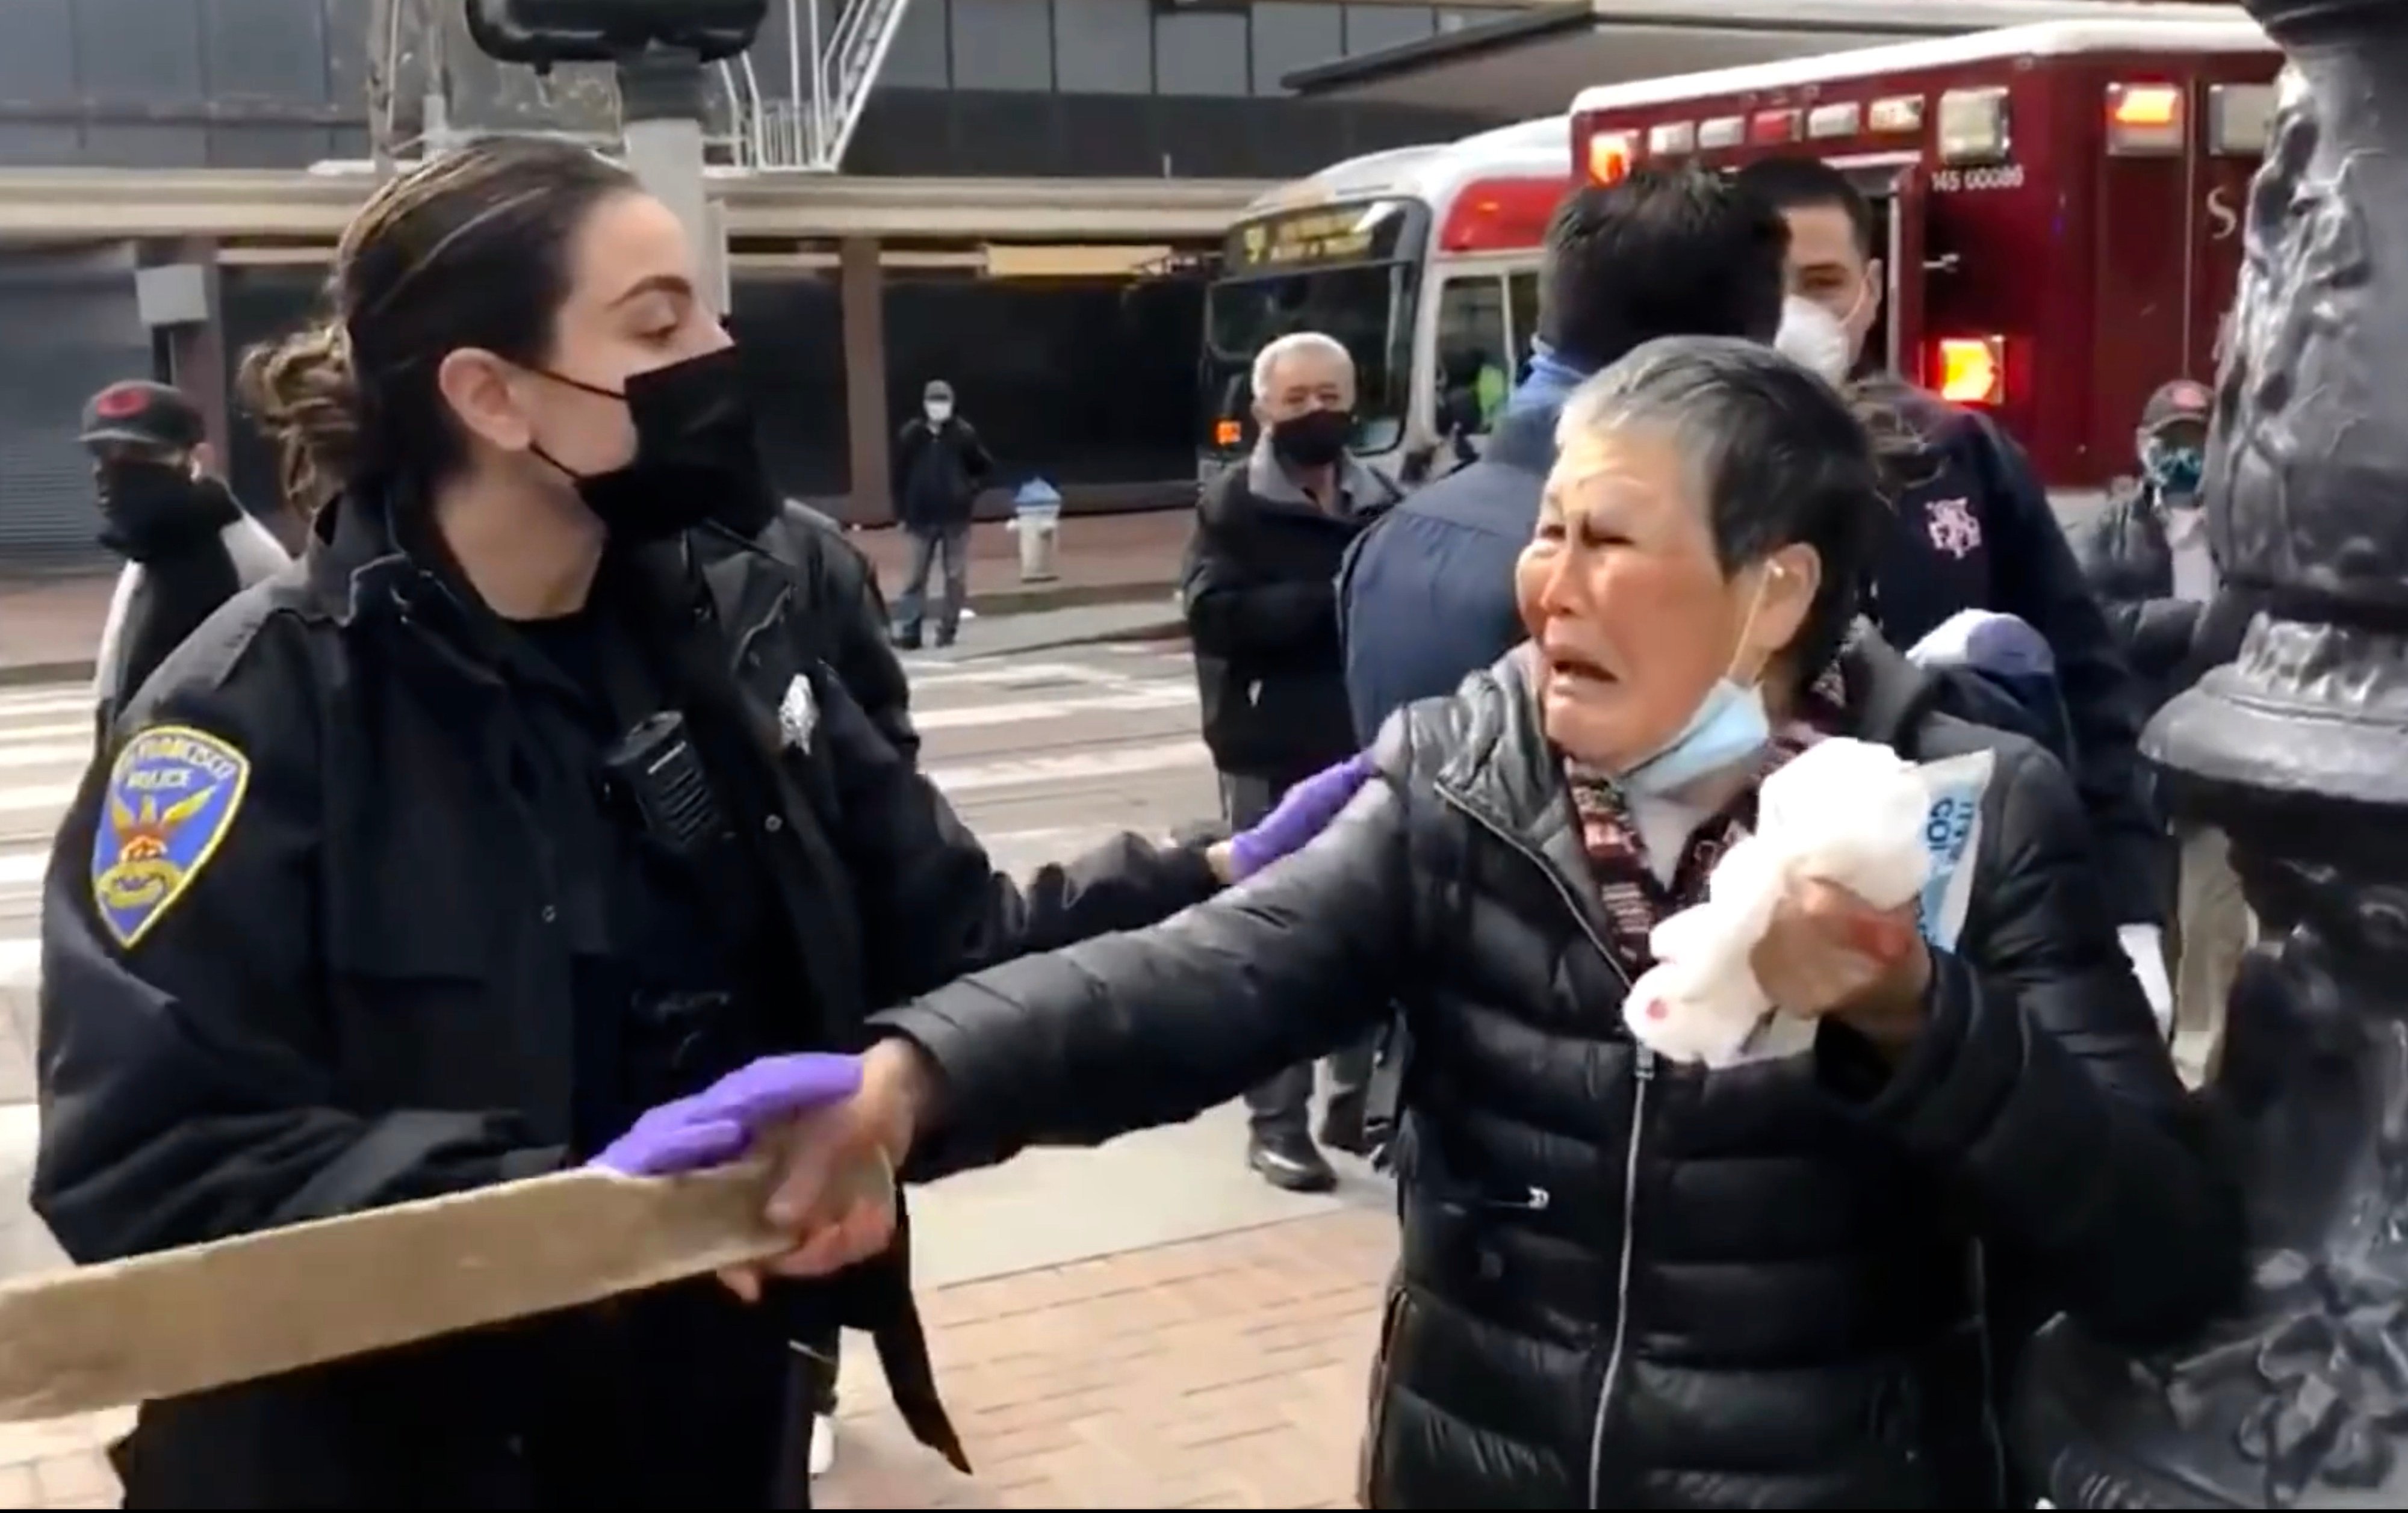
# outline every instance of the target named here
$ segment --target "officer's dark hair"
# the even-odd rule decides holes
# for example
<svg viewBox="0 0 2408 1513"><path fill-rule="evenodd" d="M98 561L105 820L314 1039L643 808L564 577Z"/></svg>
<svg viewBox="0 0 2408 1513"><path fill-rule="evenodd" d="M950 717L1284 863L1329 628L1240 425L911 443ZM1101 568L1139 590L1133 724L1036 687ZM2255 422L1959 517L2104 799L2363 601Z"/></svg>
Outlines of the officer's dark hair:
<svg viewBox="0 0 2408 1513"><path fill-rule="evenodd" d="M494 137L437 157L380 186L351 222L338 245L322 319L295 335L250 350L237 381L246 407L281 452L281 482L292 505L309 513L344 488L369 480L424 488L461 464L465 445L437 385L439 364L452 350L479 347L516 362L539 362L552 341L554 318L569 290L569 243L596 203L638 187L627 171L572 143L535 137Z"/></svg>
<svg viewBox="0 0 2408 1513"><path fill-rule="evenodd" d="M1829 382L1757 341L1716 335L1658 338L1635 349L1574 392L1557 422L1559 446L1631 428L1663 434L1692 468L1690 489L1704 502L1718 560L1727 577L1799 543L1813 548L1822 564L1817 595L1784 664L1800 681L1811 681L1837 652L1858 608L1858 584L1866 578L1885 506L1884 443L1851 401Z"/></svg>
<svg viewBox="0 0 2408 1513"><path fill-rule="evenodd" d="M1540 280L1540 335L1568 362L1585 368L1602 367L1645 341L1660 336L1695 334L1771 340L1780 324L1788 236L1785 222L1758 199L1740 193L1723 177L1694 166L1658 167L1651 164L1612 184L1577 189L1558 204L1548 229Z"/></svg>
<svg viewBox="0 0 2408 1513"><path fill-rule="evenodd" d="M1877 223L1871 202L1844 173L1819 158L1791 155L1763 158L1741 169L1735 177L1737 184L1779 212L1814 208L1839 208L1848 217L1859 255L1870 259L1874 251Z"/></svg>

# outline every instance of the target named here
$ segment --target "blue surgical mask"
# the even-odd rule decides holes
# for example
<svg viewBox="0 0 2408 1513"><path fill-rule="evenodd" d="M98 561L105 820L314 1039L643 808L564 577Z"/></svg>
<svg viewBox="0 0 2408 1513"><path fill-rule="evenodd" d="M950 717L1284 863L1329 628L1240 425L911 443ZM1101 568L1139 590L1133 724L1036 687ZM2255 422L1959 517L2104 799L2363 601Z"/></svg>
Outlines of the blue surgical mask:
<svg viewBox="0 0 2408 1513"><path fill-rule="evenodd" d="M1681 731L1667 744L1614 778L1615 785L1628 795L1656 797L1676 794L1702 778L1734 766L1757 755L1770 744L1772 730L1760 685L1742 683L1727 672L1712 686ZM1742 627L1742 645L1761 604L1765 585L1760 580L1756 599Z"/></svg>
<svg viewBox="0 0 2408 1513"><path fill-rule="evenodd" d="M1749 760L1769 746L1772 733L1761 690L1727 676L1717 680L1682 731L1665 747L1616 778L1615 784L1627 793L1639 796L1663 796L1677 793L1700 778Z"/></svg>
<svg viewBox="0 0 2408 1513"><path fill-rule="evenodd" d="M2174 445L2152 441L2145 449L2143 460L2149 482L2160 492L2181 496L2195 495L2200 489L2203 474L2203 451L2198 447Z"/></svg>

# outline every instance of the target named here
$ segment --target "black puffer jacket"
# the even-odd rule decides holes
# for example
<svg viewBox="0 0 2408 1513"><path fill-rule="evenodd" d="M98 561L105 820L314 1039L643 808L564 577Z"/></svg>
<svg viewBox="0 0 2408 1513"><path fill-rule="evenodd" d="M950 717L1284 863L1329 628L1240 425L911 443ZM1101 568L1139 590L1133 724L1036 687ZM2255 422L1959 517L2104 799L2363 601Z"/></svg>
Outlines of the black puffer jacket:
<svg viewBox="0 0 2408 1513"><path fill-rule="evenodd" d="M1928 713L1922 681L1878 644L1851 656L1853 730L1923 760L1991 749L1971 907L1956 952L1937 955L1928 1029L1894 1075L1851 1030L1827 1026L1813 1054L1710 1074L1636 1050L1621 1021L1626 966L1615 964L1559 771L1515 656L1452 699L1411 706L1382 735L1382 774L1320 839L1283 864L1163 925L992 969L882 1017L939 1064L946 1102L919 1155L927 1175L1001 1159L1026 1143L1088 1143L1193 1115L1277 1069L1332 1049L1403 1002L1416 1049L1407 1077L1402 1257L1384 1320L1363 1492L1374 1508L2007 1506L1988 1408L1982 1306L2008 1283L2125 1340L2180 1333L2222 1298L2239 1270L2238 1206L2185 1138L2185 1099L2113 931L2068 778L2037 747Z"/></svg>

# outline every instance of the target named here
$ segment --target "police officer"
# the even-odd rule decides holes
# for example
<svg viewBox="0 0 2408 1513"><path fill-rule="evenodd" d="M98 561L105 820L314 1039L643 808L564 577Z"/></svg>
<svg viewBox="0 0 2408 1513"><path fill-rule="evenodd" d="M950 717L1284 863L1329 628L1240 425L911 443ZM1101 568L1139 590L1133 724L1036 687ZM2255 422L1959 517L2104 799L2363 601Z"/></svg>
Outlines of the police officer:
<svg viewBox="0 0 2408 1513"><path fill-rule="evenodd" d="M247 513L214 471L201 414L187 397L170 386L147 380L126 380L104 388L86 404L79 440L93 458L103 546L125 560L103 628L93 690L99 725L105 733L122 701L135 692L173 649L234 593L287 565L291 558L272 533Z"/></svg>
<svg viewBox="0 0 2408 1513"><path fill-rule="evenodd" d="M1013 887L812 653L821 633L780 564L698 545L715 499L759 480L733 349L696 294L693 257L674 216L616 166L571 144L494 138L382 185L341 239L328 320L246 365L252 408L285 441L292 496L318 507L303 568L242 595L178 649L126 709L65 820L46 899L37 1208L73 1258L93 1263L508 1180L593 1160L640 1176L742 1148L751 1129L725 1097L703 1127L676 1122L721 1076L767 1052L796 1078L749 1101L774 1113L841 1094L796 1053L858 1046L865 1014L988 961L1166 916L1277 852L1259 835L1204 849L1122 842ZM959 1455L932 1390L901 1245L825 1286L770 1292L753 1306L707 1281L146 1407L116 1456L129 1507L765 1506L785 1445L787 1344L839 1320L878 1332L899 1406L923 1439Z"/></svg>

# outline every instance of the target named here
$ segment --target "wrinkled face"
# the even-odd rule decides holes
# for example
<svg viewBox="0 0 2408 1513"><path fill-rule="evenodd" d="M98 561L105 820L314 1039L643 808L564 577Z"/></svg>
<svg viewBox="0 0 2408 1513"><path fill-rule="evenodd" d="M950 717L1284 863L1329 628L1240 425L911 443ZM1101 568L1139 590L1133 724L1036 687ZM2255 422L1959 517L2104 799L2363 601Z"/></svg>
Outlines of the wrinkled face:
<svg viewBox="0 0 2408 1513"><path fill-rule="evenodd" d="M1796 545L1727 577L1716 555L1705 501L1695 494L1680 453L1666 436L1635 428L1576 441L1565 449L1547 484L1535 534L1516 565L1520 611L1537 654L1537 682L1547 735L1567 755L1614 772L1635 764L1672 742L1722 676L1752 683L1798 633L1819 577L1813 549Z"/></svg>
<svg viewBox="0 0 2408 1513"><path fill-rule="evenodd" d="M527 476L565 489L575 482L559 469L582 477L605 473L631 462L637 442L628 408L617 395L631 376L710 353L731 344L724 328L699 295L695 259L681 224L665 205L648 195L630 192L603 198L588 214L567 247L569 289L555 320L552 350L542 363L527 367L479 350L457 350L446 357L440 377L446 395L468 430L488 447L521 459ZM557 468L534 454L538 449L558 464Z"/></svg>
<svg viewBox="0 0 2408 1513"><path fill-rule="evenodd" d="M1854 223L1844 209L1837 206L1809 206L1790 208L1784 214L1791 234L1786 264L1788 293L1817 303L1838 319L1848 333L1852 360L1860 355L1866 335L1881 308L1883 266L1878 259L1868 259L1857 243Z"/></svg>
<svg viewBox="0 0 2408 1513"><path fill-rule="evenodd" d="M1316 409L1352 411L1355 398L1355 382L1352 363L1333 353L1307 349L1286 352L1272 364L1265 389L1254 400L1254 413L1266 432L1282 421Z"/></svg>

